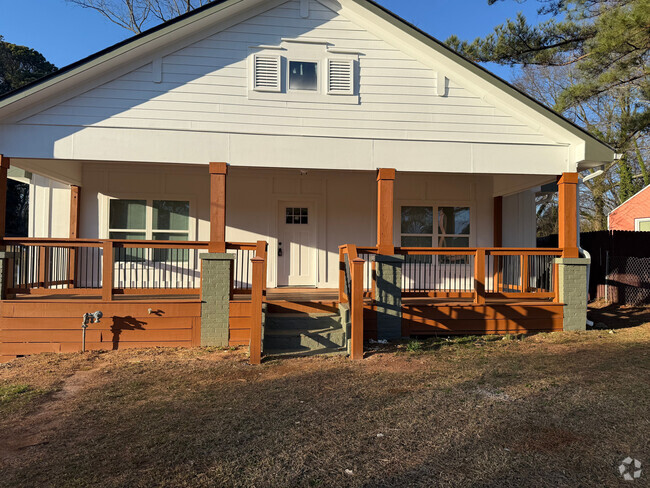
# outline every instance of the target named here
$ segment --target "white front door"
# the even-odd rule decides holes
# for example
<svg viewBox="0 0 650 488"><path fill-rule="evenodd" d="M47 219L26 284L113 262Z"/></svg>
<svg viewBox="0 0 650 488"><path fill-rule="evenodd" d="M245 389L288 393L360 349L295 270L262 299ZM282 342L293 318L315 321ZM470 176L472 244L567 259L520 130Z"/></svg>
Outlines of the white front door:
<svg viewBox="0 0 650 488"><path fill-rule="evenodd" d="M313 204L308 202L292 202L288 201L279 203L278 240L278 286L317 286L317 272L316 225Z"/></svg>

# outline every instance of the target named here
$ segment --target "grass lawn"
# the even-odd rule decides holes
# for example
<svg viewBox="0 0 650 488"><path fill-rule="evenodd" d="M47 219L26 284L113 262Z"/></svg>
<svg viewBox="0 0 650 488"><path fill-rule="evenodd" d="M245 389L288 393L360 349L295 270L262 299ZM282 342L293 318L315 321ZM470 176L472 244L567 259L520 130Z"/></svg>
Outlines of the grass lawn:
<svg viewBox="0 0 650 488"><path fill-rule="evenodd" d="M249 487L502 486L525 487L650 485L650 323L611 331L543 334L525 338L438 340L370 351L366 360L354 363L342 357L297 359L267 362L257 367L247 366L245 351L175 350L147 350L65 355L40 355L0 365L0 486L48 486L171 487L236 486ZM628 455L645 463L641 480L625 484L617 468Z"/></svg>

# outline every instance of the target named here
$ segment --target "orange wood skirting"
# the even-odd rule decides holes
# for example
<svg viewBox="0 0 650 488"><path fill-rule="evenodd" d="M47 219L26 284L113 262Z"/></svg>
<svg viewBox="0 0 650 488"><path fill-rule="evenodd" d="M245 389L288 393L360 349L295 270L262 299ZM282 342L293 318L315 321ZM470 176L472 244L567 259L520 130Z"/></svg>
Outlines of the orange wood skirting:
<svg viewBox="0 0 650 488"><path fill-rule="evenodd" d="M252 303L250 300L246 301L237 300L235 301L230 301L229 324L229 346L249 346L250 342L250 337L252 313Z"/></svg>
<svg viewBox="0 0 650 488"><path fill-rule="evenodd" d="M420 335L451 334L498 334L542 332L559 331L563 330L563 305L551 302L531 303L524 302L516 304L485 304L481 305L471 304L437 305L403 305L402 332L404 336Z"/></svg>
<svg viewBox="0 0 650 488"><path fill-rule="evenodd" d="M63 353L81 351L81 325L83 313L99 310L105 314L100 323L90 325L87 330L86 346L88 350L114 350L130 348L159 347L190 347L200 345L200 319L201 305L199 300L128 301L123 302L80 299L32 300L4 300L0 305L0 359L8 360L18 356L49 352Z"/></svg>

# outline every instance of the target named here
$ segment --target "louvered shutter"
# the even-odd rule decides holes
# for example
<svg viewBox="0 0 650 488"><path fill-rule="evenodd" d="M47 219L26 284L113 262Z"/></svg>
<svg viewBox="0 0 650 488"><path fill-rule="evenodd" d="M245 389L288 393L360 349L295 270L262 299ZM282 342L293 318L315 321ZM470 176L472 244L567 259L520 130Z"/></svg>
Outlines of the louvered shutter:
<svg viewBox="0 0 650 488"><path fill-rule="evenodd" d="M328 94L354 95L354 62L351 60L346 60L328 59Z"/></svg>
<svg viewBox="0 0 650 488"><path fill-rule="evenodd" d="M271 55L255 55L253 62L253 86L255 90L262 91L270 91L279 92L281 89L281 78L280 57Z"/></svg>

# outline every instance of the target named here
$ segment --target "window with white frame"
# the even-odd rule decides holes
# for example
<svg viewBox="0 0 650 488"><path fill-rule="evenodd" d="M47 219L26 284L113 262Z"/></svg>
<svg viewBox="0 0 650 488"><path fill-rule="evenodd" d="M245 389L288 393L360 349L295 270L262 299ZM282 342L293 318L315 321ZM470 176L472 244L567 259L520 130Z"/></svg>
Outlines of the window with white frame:
<svg viewBox="0 0 650 488"><path fill-rule="evenodd" d="M288 86L289 90L297 90L318 91L318 62L298 61L294 61L290 60L288 63Z"/></svg>
<svg viewBox="0 0 650 488"><path fill-rule="evenodd" d="M108 235L109 239L130 240L151 240L188 241L190 237L190 202L179 200L110 199L109 204L109 224ZM156 249L153 254L153 259L157 261L165 261L169 259L169 250L163 249ZM133 260L138 259L139 255L137 249L129 249L124 257ZM182 255L181 260L186 258Z"/></svg>
<svg viewBox="0 0 650 488"><path fill-rule="evenodd" d="M458 206L401 206L401 247L469 247L471 233L470 222L470 208Z"/></svg>
<svg viewBox="0 0 650 488"><path fill-rule="evenodd" d="M637 231L641 231L650 232L650 218L638 218L636 219L635 220L635 230Z"/></svg>
<svg viewBox="0 0 650 488"><path fill-rule="evenodd" d="M250 71L249 98L267 100L307 101L314 100L341 103L355 104L359 102L356 64L359 58L359 53L342 50L338 50L325 41L304 41L284 39L280 46L258 46L250 55Z"/></svg>

